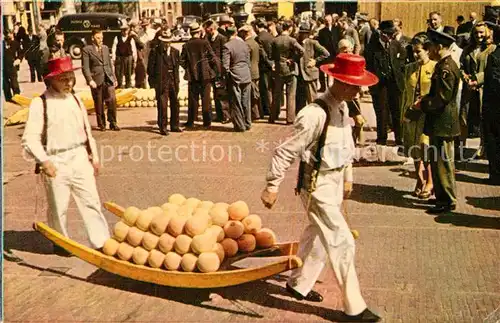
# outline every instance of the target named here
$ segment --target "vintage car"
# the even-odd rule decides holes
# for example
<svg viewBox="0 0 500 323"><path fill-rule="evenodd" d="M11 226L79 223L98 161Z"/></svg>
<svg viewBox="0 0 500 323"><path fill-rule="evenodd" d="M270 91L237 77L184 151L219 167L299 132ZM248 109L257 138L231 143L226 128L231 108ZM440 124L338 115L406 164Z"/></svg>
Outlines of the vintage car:
<svg viewBox="0 0 500 323"><path fill-rule="evenodd" d="M73 59L80 59L82 54L81 51L84 46L91 43L91 36L92 30L97 28L103 30L104 44L111 48L114 38L120 34L120 29L123 24L126 24L127 16L115 13L80 13L66 15L60 18L56 27L56 28L61 30L65 35L65 40L64 49L70 54Z"/></svg>
<svg viewBox="0 0 500 323"><path fill-rule="evenodd" d="M177 17L176 21L176 25L173 29L173 34L176 41L186 41L190 39L191 37L189 30L190 25L195 22L199 23L201 26L202 20L202 18L198 16L190 15L186 15L188 16L183 16Z"/></svg>

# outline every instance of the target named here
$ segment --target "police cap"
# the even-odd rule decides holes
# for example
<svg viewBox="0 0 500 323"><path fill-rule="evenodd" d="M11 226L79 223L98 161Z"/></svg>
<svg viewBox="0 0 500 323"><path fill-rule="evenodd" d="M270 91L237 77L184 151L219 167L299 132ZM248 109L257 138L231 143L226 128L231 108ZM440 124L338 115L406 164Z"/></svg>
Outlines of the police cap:
<svg viewBox="0 0 500 323"><path fill-rule="evenodd" d="M441 32L435 30L431 30L427 33L430 40L435 43L438 44L448 47L452 45L455 41L455 38L447 33Z"/></svg>

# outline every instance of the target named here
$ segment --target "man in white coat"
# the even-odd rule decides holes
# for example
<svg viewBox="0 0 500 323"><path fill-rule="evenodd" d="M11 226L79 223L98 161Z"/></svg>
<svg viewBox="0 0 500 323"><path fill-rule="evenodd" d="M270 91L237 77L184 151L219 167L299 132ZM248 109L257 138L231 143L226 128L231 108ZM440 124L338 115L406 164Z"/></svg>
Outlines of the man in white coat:
<svg viewBox="0 0 500 323"><path fill-rule="evenodd" d="M287 284L287 289L296 299L321 302L323 297L312 289L326 263L330 261L342 290L344 303L344 316L341 321L366 322L378 322L381 318L369 310L362 296L354 264L355 245L353 236L341 212L341 205L343 198L348 196L352 190L352 161L355 150L349 118L349 112L346 102L354 99L363 86L372 86L378 82L378 77L365 70L365 61L362 56L351 54L338 54L334 63L321 66L322 71L335 79L334 84L317 100L300 110L294 122L294 135L275 150L267 176L267 184L262 194L261 199L266 207L271 208L276 201L279 186L283 180L286 172L296 158L300 158L301 164L297 189L306 208L310 223L304 231L299 246L298 255L304 262L301 268L294 270Z"/></svg>
<svg viewBox="0 0 500 323"><path fill-rule="evenodd" d="M66 57L53 59L48 62L48 74L44 76L48 82L49 86L42 96L34 99L31 104L28 118L22 140L22 147L35 159L37 166L35 172L41 174L46 189L48 204L48 225L67 237L67 212L70 196L72 194L85 224L91 245L96 249L102 248L105 242L110 236L107 222L102 213L100 201L94 176L98 174L99 166L99 159L96 143L92 136L86 110L83 104L72 92L75 81L74 70L80 68L73 68L71 57ZM61 255L70 255L61 248L54 245L54 253Z"/></svg>

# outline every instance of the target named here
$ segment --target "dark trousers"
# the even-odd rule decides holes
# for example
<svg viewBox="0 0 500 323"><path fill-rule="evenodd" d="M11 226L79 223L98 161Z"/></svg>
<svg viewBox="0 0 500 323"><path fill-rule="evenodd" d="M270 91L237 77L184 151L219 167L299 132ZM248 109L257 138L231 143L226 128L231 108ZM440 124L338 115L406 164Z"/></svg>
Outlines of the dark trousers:
<svg viewBox="0 0 500 323"><path fill-rule="evenodd" d="M232 117L230 115L229 100L229 96L226 83L222 81L219 88L214 80L213 87L214 99L215 105L216 117L219 122L228 120Z"/></svg>
<svg viewBox="0 0 500 323"><path fill-rule="evenodd" d="M131 79L133 67L133 56L116 56L115 67L115 74L117 78L118 88L123 88L123 77L125 77L125 88L131 88Z"/></svg>
<svg viewBox="0 0 500 323"><path fill-rule="evenodd" d="M28 62L30 70L30 79L33 84L37 79L39 83L43 81L42 72L41 58L40 57L28 60Z"/></svg>
<svg viewBox="0 0 500 323"><path fill-rule="evenodd" d="M489 175L492 180L500 181L500 127L498 124L500 119L500 115L492 116L485 114L484 113L483 117L484 143L486 152L486 156L488 160L489 164Z"/></svg>
<svg viewBox="0 0 500 323"><path fill-rule="evenodd" d="M212 84L212 80L206 80L201 82L193 81L188 83L188 118L187 125L190 126L194 124L198 117L199 99L201 95L203 122L204 126L210 126L212 121L211 116L211 100L210 95Z"/></svg>
<svg viewBox="0 0 500 323"><path fill-rule="evenodd" d="M433 182L437 206L445 206L456 205L456 187L455 174L454 151L454 138L447 138L430 136L430 140L429 155Z"/></svg>
<svg viewBox="0 0 500 323"><path fill-rule="evenodd" d="M295 102L296 98L297 76L292 75L281 77L277 76L274 80L273 102L269 120L271 122L278 120L280 112L281 106L281 101L283 89L283 86L286 86L286 112L286 119L287 123L293 123L295 118L295 114L296 106Z"/></svg>
<svg viewBox="0 0 500 323"><path fill-rule="evenodd" d="M259 79L254 79L256 80L252 80L251 87L251 95L250 93L251 100L250 107L251 105L251 110L252 120L256 120L262 118L264 114L263 113L261 106L260 95L259 83Z"/></svg>
<svg viewBox="0 0 500 323"><path fill-rule="evenodd" d="M146 88L146 67L145 62L142 58L138 58L135 69L135 88Z"/></svg>
<svg viewBox="0 0 500 323"><path fill-rule="evenodd" d="M387 134L390 121L392 121L392 126L395 137L396 145L402 145L401 120L401 109L400 104L401 96L401 92L394 81L387 81L370 89L376 116L377 132L377 144L386 145L388 134Z"/></svg>
<svg viewBox="0 0 500 323"><path fill-rule="evenodd" d="M235 131L242 131L249 130L252 124L250 102L251 104L251 83L246 83L238 84L231 81L229 85L230 87L230 103L232 120L234 127Z"/></svg>
<svg viewBox="0 0 500 323"><path fill-rule="evenodd" d="M306 81L299 75L297 79L296 102L296 114L304 107L308 104L312 103L316 99L317 95L317 80L311 81Z"/></svg>
<svg viewBox="0 0 500 323"><path fill-rule="evenodd" d="M97 123L99 128L106 128L106 119L104 113L104 105L106 102L107 108L107 118L110 126L117 125L116 110L116 102L115 87L104 84L102 84L91 90L92 96L93 97L96 114Z"/></svg>
<svg viewBox="0 0 500 323"><path fill-rule="evenodd" d="M179 113L178 94L176 88L173 84L168 84L163 88L156 88L157 111L158 109L157 123L160 130L167 131L168 119L168 107L170 102L170 130L179 129Z"/></svg>
<svg viewBox="0 0 500 323"><path fill-rule="evenodd" d="M13 70L10 71L5 69L3 71L3 89L6 101L11 101L13 96L16 94L20 94L20 87L19 87L17 71L16 67L13 67Z"/></svg>
<svg viewBox="0 0 500 323"><path fill-rule="evenodd" d="M272 101L272 77L271 72L261 72L260 75L260 80L259 84L261 104L261 107L263 115L262 116L271 114L270 113Z"/></svg>

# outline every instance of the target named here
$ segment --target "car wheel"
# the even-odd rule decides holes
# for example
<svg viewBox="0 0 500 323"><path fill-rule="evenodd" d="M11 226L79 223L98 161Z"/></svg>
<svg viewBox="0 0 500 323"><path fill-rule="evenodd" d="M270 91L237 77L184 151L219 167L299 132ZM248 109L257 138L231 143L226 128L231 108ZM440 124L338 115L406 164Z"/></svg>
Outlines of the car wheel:
<svg viewBox="0 0 500 323"><path fill-rule="evenodd" d="M80 44L71 44L69 47L69 54L72 58L73 59L81 59L82 55L82 45Z"/></svg>

